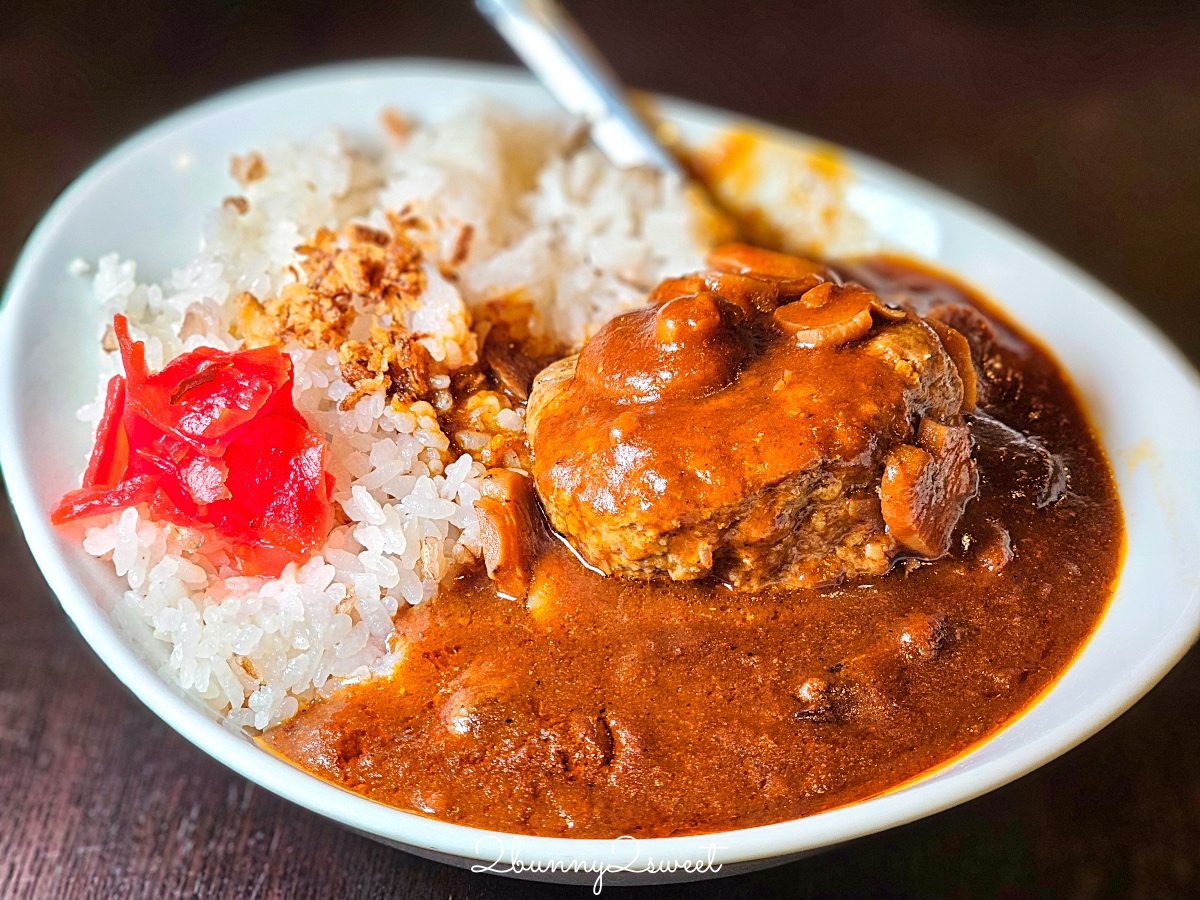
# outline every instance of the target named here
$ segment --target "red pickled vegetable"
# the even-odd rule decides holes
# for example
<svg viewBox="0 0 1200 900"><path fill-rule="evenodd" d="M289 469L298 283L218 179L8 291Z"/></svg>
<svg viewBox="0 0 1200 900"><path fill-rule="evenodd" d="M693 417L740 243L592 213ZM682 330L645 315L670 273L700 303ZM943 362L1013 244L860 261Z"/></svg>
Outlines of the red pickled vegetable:
<svg viewBox="0 0 1200 900"><path fill-rule="evenodd" d="M125 318L117 315L114 325L129 383L129 402L140 416L163 431L210 455L219 455L225 445L258 416L267 414L283 398L283 411L289 411L296 421L304 423L291 402L292 369L290 360L276 345L233 353L202 347L173 359L158 373L149 373L145 364L144 345L131 339Z"/></svg>
<svg viewBox="0 0 1200 900"><path fill-rule="evenodd" d="M142 501L153 488L153 479L148 476L143 475L130 478L111 488L83 488L68 492L52 512L51 519L56 525L70 521L118 511Z"/></svg>
<svg viewBox="0 0 1200 900"><path fill-rule="evenodd" d="M147 369L144 344L132 340L125 317L118 315L113 321L126 374L110 380L103 415L82 487L65 495L50 516L56 525L145 503L153 515L181 526L197 528L226 545L242 570L249 574L276 574L290 561L301 562L322 545L328 532L333 478L326 471L326 447L322 437L311 430L292 402L292 360L276 346L231 353L204 347L179 356L155 374Z"/></svg>
<svg viewBox="0 0 1200 900"><path fill-rule="evenodd" d="M329 505L325 474L325 443L319 435L281 415L273 414L258 421L230 445L224 458L229 468L226 484L231 498L212 505L212 514L220 520L222 534L241 543L260 543L302 553L309 547L319 546L325 539Z"/></svg>
<svg viewBox="0 0 1200 900"><path fill-rule="evenodd" d="M122 423L126 392L125 378L116 374L108 383L104 411L97 429L96 442L83 481L84 487L111 486L116 484L128 461L128 443Z"/></svg>

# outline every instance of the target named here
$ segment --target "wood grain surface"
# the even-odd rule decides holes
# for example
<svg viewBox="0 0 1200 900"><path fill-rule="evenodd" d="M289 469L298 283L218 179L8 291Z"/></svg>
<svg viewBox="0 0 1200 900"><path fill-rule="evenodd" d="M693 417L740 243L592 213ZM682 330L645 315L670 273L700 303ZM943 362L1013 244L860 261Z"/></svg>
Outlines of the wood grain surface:
<svg viewBox="0 0 1200 900"><path fill-rule="evenodd" d="M593 0L568 4L630 83L730 108L853 146L921 175L1006 217L1099 276L1155 320L1194 359L1200 358L1200 15L1195 4L1093 0L1005 3L829 0L823 3ZM545 897L578 891L469 874L376 845L270 795L216 764L157 720L108 672L75 633L44 583L5 504L0 511L0 897ZM463 0L387 4L152 2L0 4L0 273L10 268L24 238L56 194L99 153L143 124L220 88L281 70L341 59L413 54L508 61L509 55ZM667 897L1183 897L1200 895L1200 658L1194 651L1132 711L1076 750L1018 782L951 811L785 867L715 882L654 890Z"/></svg>

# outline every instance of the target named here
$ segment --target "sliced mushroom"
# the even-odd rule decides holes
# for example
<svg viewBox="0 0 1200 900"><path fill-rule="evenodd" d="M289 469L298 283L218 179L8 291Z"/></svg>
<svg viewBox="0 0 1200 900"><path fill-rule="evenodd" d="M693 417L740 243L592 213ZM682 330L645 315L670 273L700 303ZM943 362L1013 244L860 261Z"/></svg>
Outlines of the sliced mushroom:
<svg viewBox="0 0 1200 900"><path fill-rule="evenodd" d="M909 613L889 628L889 636L900 656L909 659L932 659L939 654L947 640L947 626L943 616L920 613Z"/></svg>
<svg viewBox="0 0 1200 900"><path fill-rule="evenodd" d="M574 377L580 355L576 353L561 359L544 368L535 376L526 411L526 437L531 447L534 441L538 423L548 400L555 396L560 385Z"/></svg>
<svg viewBox="0 0 1200 900"><path fill-rule="evenodd" d="M716 334L722 327L722 317L717 298L712 293L705 292L694 295L674 298L661 306L655 317L656 338L660 344L674 346L693 340L706 340Z"/></svg>
<svg viewBox="0 0 1200 900"><path fill-rule="evenodd" d="M1060 455L1051 453L1036 436L1023 434L1010 426L980 411L973 418L972 431L975 442L975 456L983 472L1003 471L1012 485L1009 492L1013 498L1026 497L1040 509L1056 503L1067 493L1071 477L1065 461Z"/></svg>
<svg viewBox="0 0 1200 900"><path fill-rule="evenodd" d="M649 306L659 306L674 299L707 292L717 296L739 308L747 316L772 312L780 302L799 297L828 278L822 273L812 272L798 278L786 278L734 271L713 271L695 273L663 281L649 294Z"/></svg>
<svg viewBox="0 0 1200 900"><path fill-rule="evenodd" d="M706 290L707 286L705 276L701 273L693 273L678 277L665 279L654 288L647 299L650 306L659 306L675 298L693 295Z"/></svg>
<svg viewBox="0 0 1200 900"><path fill-rule="evenodd" d="M739 243L732 243L717 247L709 253L707 262L710 267L719 271L753 276L775 280L802 280L814 275L825 277L825 268L818 263L798 257Z"/></svg>
<svg viewBox="0 0 1200 900"><path fill-rule="evenodd" d="M458 736L498 730L512 721L512 712L521 705L516 700L517 680L502 660L484 657L467 665L449 684L450 693L438 712L438 718L447 731Z"/></svg>
<svg viewBox="0 0 1200 900"><path fill-rule="evenodd" d="M971 553L971 557L979 567L993 574L999 573L1015 556L1009 531L996 521L988 518L973 534L973 539L968 546Z"/></svg>
<svg viewBox="0 0 1200 900"><path fill-rule="evenodd" d="M835 697L835 689L825 677L809 677L803 681L793 694L798 703L795 714L797 718L815 721L825 721L830 719Z"/></svg>
<svg viewBox="0 0 1200 900"><path fill-rule="evenodd" d="M883 671L900 663L932 660L938 656L950 641L951 631L944 616L938 612L932 614L914 611L886 623L886 627L877 639L862 652L845 660L837 666L837 675L852 682L875 682Z"/></svg>
<svg viewBox="0 0 1200 900"><path fill-rule="evenodd" d="M948 550L952 532L975 488L975 472L970 457L970 436L965 425L942 425L930 419L922 419L918 430L917 445L898 445L888 453L880 487L881 511L889 532L904 547L925 558L935 558Z"/></svg>
<svg viewBox="0 0 1200 900"><path fill-rule="evenodd" d="M758 278L745 274L726 272L709 272L704 274L705 289L735 305L751 316L757 313L769 313L778 305L780 294L779 282ZM818 279L813 281L810 287L818 283Z"/></svg>
<svg viewBox="0 0 1200 900"><path fill-rule="evenodd" d="M826 282L814 287L797 300L779 307L774 312L775 323L793 335L798 345L805 348L835 347L862 337L870 330L872 323L872 306L876 301L874 294L856 285L838 285Z"/></svg>
<svg viewBox="0 0 1200 900"><path fill-rule="evenodd" d="M495 388L505 394L512 403L520 405L527 401L533 381L539 370L538 360L523 352L518 342L512 339L509 329L503 323L492 327L485 339L479 355L481 366Z"/></svg>
<svg viewBox="0 0 1200 900"><path fill-rule="evenodd" d="M532 482L528 476L506 469L490 469L480 483L481 497L474 504L477 513L482 549L487 572L501 593L515 599L523 599L528 591L537 544L540 540L542 527Z"/></svg>
<svg viewBox="0 0 1200 900"><path fill-rule="evenodd" d="M910 314L906 310L885 305L877 296L871 306L873 313L885 319L893 321L899 321L908 318Z"/></svg>
<svg viewBox="0 0 1200 900"><path fill-rule="evenodd" d="M896 619L884 620L880 635L863 650L831 666L819 676L808 678L794 694L799 706L795 717L817 722L869 721L880 716L886 717L894 704L895 691L910 680L914 669L939 657L954 640L954 631L942 614L913 611Z"/></svg>
<svg viewBox="0 0 1200 900"><path fill-rule="evenodd" d="M963 385L962 412L970 412L974 410L977 400L977 386L976 373L969 343L959 331L935 318L925 320L938 335L947 353L954 363Z"/></svg>

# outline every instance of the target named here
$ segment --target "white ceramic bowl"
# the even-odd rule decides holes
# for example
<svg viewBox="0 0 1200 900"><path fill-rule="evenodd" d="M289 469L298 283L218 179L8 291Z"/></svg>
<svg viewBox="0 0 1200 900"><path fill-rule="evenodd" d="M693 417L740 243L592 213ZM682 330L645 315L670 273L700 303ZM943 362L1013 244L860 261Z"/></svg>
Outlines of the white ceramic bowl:
<svg viewBox="0 0 1200 900"><path fill-rule="evenodd" d="M31 237L13 273L0 317L0 457L11 498L31 548L48 581L84 637L116 675L161 718L203 750L261 786L367 835L429 858L548 879L592 882L601 868L605 883L674 880L712 875L713 871L656 871L659 862L710 861L723 874L770 865L943 810L1013 780L1073 747L1117 717L1157 682L1191 645L1200 627L1197 511L1200 507L1200 396L1194 371L1165 339L1108 290L1046 249L976 208L868 158L847 152L861 198L880 229L919 234L927 256L981 288L1053 348L1076 382L1112 462L1126 516L1128 551L1116 596L1093 637L1063 677L1023 715L954 763L884 796L795 821L713 835L628 842L514 837L440 822L385 807L307 775L218 724L212 714L186 699L147 667L94 601L120 589L115 574L51 528L46 514L54 501L77 481L90 436L74 411L94 396L97 314L82 280L67 275L68 262L78 256L93 259L115 249L140 261L140 275L158 279L195 252L203 213L226 193L228 156L287 136L303 137L334 124L353 130L371 128L387 103L432 121L485 97L525 110L552 109L551 100L523 74L507 69L421 60L348 65L291 74L232 91L177 114L131 138L92 167L56 202ZM736 120L726 113L664 99L661 109L692 139L711 137Z"/></svg>

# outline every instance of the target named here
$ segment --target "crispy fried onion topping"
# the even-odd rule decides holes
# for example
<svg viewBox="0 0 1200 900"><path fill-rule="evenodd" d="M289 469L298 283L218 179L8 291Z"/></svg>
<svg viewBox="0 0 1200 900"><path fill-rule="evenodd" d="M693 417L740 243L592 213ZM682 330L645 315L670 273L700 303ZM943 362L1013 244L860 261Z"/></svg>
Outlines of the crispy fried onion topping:
<svg viewBox="0 0 1200 900"><path fill-rule="evenodd" d="M286 285L277 296L262 301L245 291L238 298L237 328L247 347L294 343L313 350L336 349L343 378L353 390L339 405L346 410L380 388L395 407L430 397L431 356L419 342L421 335L408 331L399 324L425 288L422 250L411 234L421 223L403 212L389 215L389 230L352 223L339 233L323 228L297 250L301 258L294 283ZM352 340L349 333L357 316L364 313L373 316L366 340Z"/></svg>

